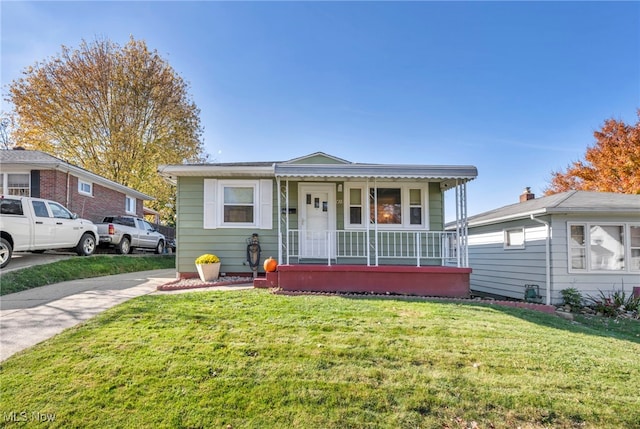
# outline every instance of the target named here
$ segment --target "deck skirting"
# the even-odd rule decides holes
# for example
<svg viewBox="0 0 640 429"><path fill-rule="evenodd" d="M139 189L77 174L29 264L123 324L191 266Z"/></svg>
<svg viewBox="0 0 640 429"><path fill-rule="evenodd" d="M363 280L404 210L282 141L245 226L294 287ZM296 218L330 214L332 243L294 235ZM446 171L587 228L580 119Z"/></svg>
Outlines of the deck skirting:
<svg viewBox="0 0 640 429"><path fill-rule="evenodd" d="M276 273L268 273L267 279L253 284L257 287L277 287L286 291L331 292L379 293L460 298L468 298L470 294L470 268L462 268L435 266L418 267L408 266L314 265L279 265Z"/></svg>

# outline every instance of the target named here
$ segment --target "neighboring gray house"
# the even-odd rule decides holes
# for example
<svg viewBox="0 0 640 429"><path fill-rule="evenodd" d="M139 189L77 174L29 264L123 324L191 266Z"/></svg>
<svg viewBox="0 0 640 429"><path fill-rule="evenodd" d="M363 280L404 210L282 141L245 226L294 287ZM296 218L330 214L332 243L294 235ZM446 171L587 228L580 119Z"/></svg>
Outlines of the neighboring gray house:
<svg viewBox="0 0 640 429"><path fill-rule="evenodd" d="M468 241L469 265L472 269L471 290L475 292L524 299L526 284L538 284L543 303L562 303L561 290L575 287L585 296L597 296L600 292L624 289L629 295L633 287L640 287L640 195L576 191L570 191L535 199L527 188L518 203L473 216L468 218Z"/></svg>
<svg viewBox="0 0 640 429"><path fill-rule="evenodd" d="M392 165L353 163L328 154L319 152L284 162L250 162L159 166L159 173L177 185L177 233L178 245L176 266L179 277L195 276L195 258L204 253L214 253L222 259L221 271L230 274L252 273L246 262L248 241L255 232L259 237L263 260L269 256L277 257L281 266L309 264L306 273L322 264L338 271L337 266L361 267L402 266L402 270L431 267L433 277L446 273L463 272L468 277L464 252L456 253L454 243L463 232L462 226L466 215L466 183L478 175L474 166ZM455 189L459 228L449 232L444 232L444 191ZM457 268L444 267L446 261Z"/></svg>

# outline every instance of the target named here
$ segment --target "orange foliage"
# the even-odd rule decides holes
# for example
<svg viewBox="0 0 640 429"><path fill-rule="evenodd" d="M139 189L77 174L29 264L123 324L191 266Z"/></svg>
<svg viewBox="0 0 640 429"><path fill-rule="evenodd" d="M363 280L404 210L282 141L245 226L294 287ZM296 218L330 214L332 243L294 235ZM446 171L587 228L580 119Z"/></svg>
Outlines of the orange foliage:
<svg viewBox="0 0 640 429"><path fill-rule="evenodd" d="M566 172L553 172L550 184L545 191L546 195L572 190L581 190L630 194L640 194L640 108L637 113L639 119L634 126L612 119L606 120L601 130L594 132L595 144L587 149L583 160L575 161L567 167Z"/></svg>

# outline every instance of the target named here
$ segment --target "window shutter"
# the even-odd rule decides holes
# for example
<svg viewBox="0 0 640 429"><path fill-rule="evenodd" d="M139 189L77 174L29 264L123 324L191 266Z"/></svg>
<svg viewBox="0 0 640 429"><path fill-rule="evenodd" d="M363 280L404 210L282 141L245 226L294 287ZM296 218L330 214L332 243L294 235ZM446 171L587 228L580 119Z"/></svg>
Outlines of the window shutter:
<svg viewBox="0 0 640 429"><path fill-rule="evenodd" d="M203 202L203 229L215 229L217 226L217 220L216 216L217 212L216 202L217 186L217 179L204 179Z"/></svg>
<svg viewBox="0 0 640 429"><path fill-rule="evenodd" d="M260 220L259 229L273 229L273 181L268 179L262 179L260 183L259 191L260 195Z"/></svg>

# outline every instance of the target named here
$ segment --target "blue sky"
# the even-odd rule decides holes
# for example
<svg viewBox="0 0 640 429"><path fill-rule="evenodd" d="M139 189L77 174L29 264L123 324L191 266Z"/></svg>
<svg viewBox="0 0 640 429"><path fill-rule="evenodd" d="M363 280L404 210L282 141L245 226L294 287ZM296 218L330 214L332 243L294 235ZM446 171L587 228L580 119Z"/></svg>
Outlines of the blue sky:
<svg viewBox="0 0 640 429"><path fill-rule="evenodd" d="M147 41L148 48L157 50L190 86L191 96L201 111L206 151L219 162L287 160L319 150L354 162L413 164L470 164L478 167L479 177L468 186L468 211L470 215L516 202L525 185L541 196L552 172L581 157L607 117L635 124L640 103L640 2L358 2L27 2L1 1L1 72L2 94L24 68L59 53L61 45L77 47L83 39L107 38L124 46L130 36ZM447 220L456 213L448 207Z"/></svg>

